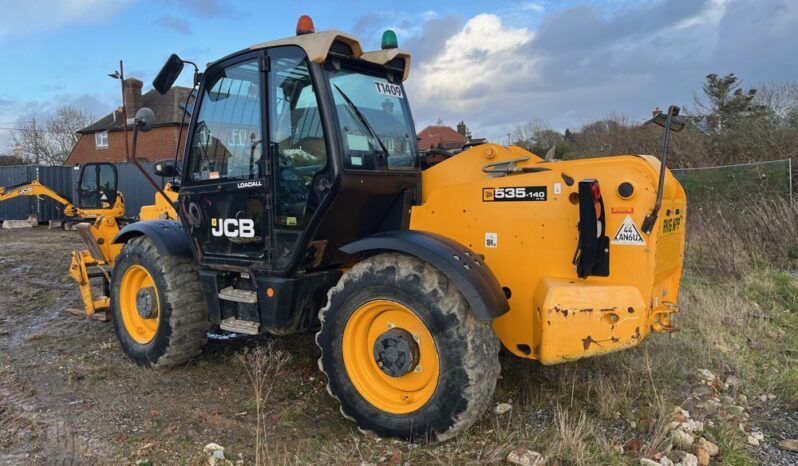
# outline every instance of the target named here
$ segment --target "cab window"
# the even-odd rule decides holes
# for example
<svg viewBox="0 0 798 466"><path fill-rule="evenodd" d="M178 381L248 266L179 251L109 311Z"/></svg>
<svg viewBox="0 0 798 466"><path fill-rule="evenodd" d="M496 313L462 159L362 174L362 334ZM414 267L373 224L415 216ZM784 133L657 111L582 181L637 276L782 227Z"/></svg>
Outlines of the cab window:
<svg viewBox="0 0 798 466"><path fill-rule="evenodd" d="M315 176L326 167L328 156L317 98L308 69L308 61L303 51L295 46L271 50L271 69L269 79L269 93L271 132L270 145L275 166L275 224L283 228L301 228L317 206L319 200L312 188Z"/></svg>
<svg viewBox="0 0 798 466"><path fill-rule="evenodd" d="M346 169L376 171L403 170L414 170L417 166L417 148L409 109L403 87L398 83L390 82L383 74L367 74L345 66L338 70L328 70L328 78L333 96L341 134L344 143L343 164Z"/></svg>
<svg viewBox="0 0 798 466"><path fill-rule="evenodd" d="M232 65L209 79L201 98L190 149L189 175L192 182L241 180L261 178L263 172L262 159L262 134L260 78L258 60L253 59Z"/></svg>

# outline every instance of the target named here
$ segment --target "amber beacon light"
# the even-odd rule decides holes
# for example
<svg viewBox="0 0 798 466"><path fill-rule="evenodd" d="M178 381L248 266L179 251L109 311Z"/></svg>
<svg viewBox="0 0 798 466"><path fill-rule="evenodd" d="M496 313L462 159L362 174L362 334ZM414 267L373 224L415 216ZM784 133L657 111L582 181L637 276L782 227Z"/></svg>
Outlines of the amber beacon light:
<svg viewBox="0 0 798 466"><path fill-rule="evenodd" d="M313 33L315 32L315 28L312 19L307 15L301 15L297 23L296 30L296 35L301 35Z"/></svg>

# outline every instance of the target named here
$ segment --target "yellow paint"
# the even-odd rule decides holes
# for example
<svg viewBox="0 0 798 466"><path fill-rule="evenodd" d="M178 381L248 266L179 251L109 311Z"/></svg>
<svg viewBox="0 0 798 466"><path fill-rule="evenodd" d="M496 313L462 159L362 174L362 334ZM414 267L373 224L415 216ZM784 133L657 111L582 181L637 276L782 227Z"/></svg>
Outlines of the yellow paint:
<svg viewBox="0 0 798 466"><path fill-rule="evenodd" d="M669 318L678 308L667 303L676 303L682 267L686 210L685 192L668 171L657 225L649 236L642 232L642 221L655 203L660 164L656 158L648 156L621 156L548 162L518 147L508 148L496 145L479 145L425 170L422 175L422 204L412 208L411 229L438 233L456 240L482 254L502 286L511 289L510 311L494 322L494 329L506 348L517 355L550 364L613 351L637 344L652 330L665 331L673 328ZM646 241L645 245L610 245L610 276L579 279L572 261L578 240L579 207L568 198L578 190L579 180L597 178L601 188L606 216L606 233L611 240L628 214ZM547 201L485 202L492 188L547 186ZM520 167L547 167L550 171L514 174L492 178L481 170L485 164L516 159L523 156L531 157L528 161L516 163ZM631 182L636 190L629 199L621 199L616 188L623 182ZM679 218L680 228L663 234L664 220ZM616 308L617 322L602 316L601 309ZM486 233L495 234L497 247L486 247ZM568 186L563 175L574 179L573 186ZM567 317L553 310L569 310ZM554 194L557 182L562 192ZM594 312L579 312L590 307Z"/></svg>
<svg viewBox="0 0 798 466"><path fill-rule="evenodd" d="M124 326L127 332L133 340L140 344L147 344L155 337L159 322L159 301L157 289L150 273L145 267L138 265L131 265L125 272L120 282L119 306ZM145 288L155 288L156 301L154 305L154 316L149 318L143 318L137 310L136 301L137 292Z"/></svg>
<svg viewBox="0 0 798 466"><path fill-rule="evenodd" d="M140 220L170 219L175 220L177 217L173 204L178 199L178 191L171 186L171 184L167 184L163 191L169 199L169 203L156 191L153 205L146 205L141 207L139 215Z"/></svg>
<svg viewBox="0 0 798 466"><path fill-rule="evenodd" d="M69 271L69 275L78 285L86 314L91 315L96 312L107 311L110 306L110 299L106 296L94 297L91 283L88 276L88 267L95 267L103 272L106 280L110 283L110 273L123 246L122 244L114 244L113 241L120 230L117 218L124 215L124 211L118 215L107 214L99 216L88 229L89 237L84 239L89 250L73 251ZM176 212L172 204L166 201L160 194L156 193L153 205L142 206L139 215L139 220L173 219L177 218ZM164 190L173 203L177 199L178 193L168 183ZM97 250L100 254L96 256L92 255L91 250ZM120 192L117 199L121 199Z"/></svg>
<svg viewBox="0 0 798 466"><path fill-rule="evenodd" d="M36 180L30 181L30 183L7 190L6 188L0 186L0 202L22 196L46 196L63 205L63 212L66 217L97 218L103 215L110 215L114 217L121 217L125 214L124 200L121 193L117 193L116 199L113 207L101 209L80 209L54 191L50 188L42 184Z"/></svg>
<svg viewBox="0 0 798 466"><path fill-rule="evenodd" d="M342 354L347 374L358 392L371 404L382 411L397 414L406 414L421 408L432 396L436 388L439 375L439 362L437 349L431 334L419 317L410 309L399 303L387 300L373 300L359 307L350 317L346 325L342 339ZM418 338L419 360L416 370L399 377L392 377L383 372L378 366L373 353L374 344L379 336L394 327L403 329Z"/></svg>

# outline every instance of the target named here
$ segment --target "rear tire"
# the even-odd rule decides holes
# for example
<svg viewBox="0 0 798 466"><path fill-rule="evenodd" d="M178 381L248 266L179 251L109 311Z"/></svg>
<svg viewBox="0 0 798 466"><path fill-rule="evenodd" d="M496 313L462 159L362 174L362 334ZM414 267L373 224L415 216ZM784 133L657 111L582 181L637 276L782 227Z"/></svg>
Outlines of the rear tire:
<svg viewBox="0 0 798 466"><path fill-rule="evenodd" d="M174 367L185 363L199 354L206 341L209 327L208 313L197 274L196 265L191 258L172 256L161 256L153 242L144 235L132 239L124 246L115 264L111 284L111 305L115 332L123 351L138 365L155 368Z"/></svg>
<svg viewBox="0 0 798 466"><path fill-rule="evenodd" d="M500 371L498 355L500 345L490 323L476 320L467 303L455 285L433 266L414 257L395 253L383 253L364 260L345 273L328 295L328 305L320 311L321 328L315 339L322 352L318 367L328 376L328 392L340 402L342 414L357 423L361 429L372 431L381 436L397 437L410 440L423 439L443 441L472 425L481 416L491 400ZM414 361L391 373L391 364L379 350L390 347L402 349L398 362Z"/></svg>

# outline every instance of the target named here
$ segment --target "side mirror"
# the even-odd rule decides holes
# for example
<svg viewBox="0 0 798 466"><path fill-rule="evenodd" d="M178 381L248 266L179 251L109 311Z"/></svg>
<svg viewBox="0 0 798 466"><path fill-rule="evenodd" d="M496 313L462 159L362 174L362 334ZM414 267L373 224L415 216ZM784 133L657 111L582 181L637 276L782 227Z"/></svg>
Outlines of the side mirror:
<svg viewBox="0 0 798 466"><path fill-rule="evenodd" d="M177 168L173 162L158 162L154 164L153 169L154 174L163 177L176 177L179 173Z"/></svg>
<svg viewBox="0 0 798 466"><path fill-rule="evenodd" d="M679 107L675 107L671 116L670 129L671 131L676 132L683 130L686 124L685 120L681 117L678 116L679 111ZM666 127L668 116L666 113L660 113L650 121L664 128Z"/></svg>
<svg viewBox="0 0 798 466"><path fill-rule="evenodd" d="M154 126L156 119L155 115L152 109L145 107L141 107L136 113L134 120L135 124L142 132L146 132L150 130Z"/></svg>
<svg viewBox="0 0 798 466"><path fill-rule="evenodd" d="M162 95L167 93L174 83L182 71L184 64L183 60L179 58L176 54L171 54L153 81L153 87Z"/></svg>

